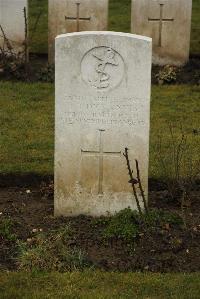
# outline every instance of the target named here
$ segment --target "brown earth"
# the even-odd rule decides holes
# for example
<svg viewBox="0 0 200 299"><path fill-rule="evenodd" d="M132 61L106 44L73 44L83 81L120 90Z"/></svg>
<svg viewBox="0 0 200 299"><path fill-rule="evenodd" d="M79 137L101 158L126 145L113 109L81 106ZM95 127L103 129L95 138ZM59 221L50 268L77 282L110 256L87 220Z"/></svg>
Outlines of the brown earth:
<svg viewBox="0 0 200 299"><path fill-rule="evenodd" d="M73 218L66 218L62 217L58 218L53 218L53 187L52 183L43 183L39 186L25 187L0 187L0 222L6 218L10 218L14 224L13 231L17 236L18 239L26 241L30 237L31 232L34 228L41 229L45 232L69 224L74 232L73 236L69 242L70 246L80 248L88 254L88 258L92 264L98 268L110 271L141 271L164 272L191 272L200 270L200 256L199 252L200 236L200 216L199 212L200 204L199 197L200 193L198 190L193 192L190 204L185 209L186 222L187 227L165 223L161 226L155 227L148 231L142 229L134 244L134 252L131 248L130 243L118 238L110 240L106 242L102 242L102 232L104 225L104 221L96 221L91 217L81 216ZM15 258L16 254L16 243L11 240L9 241L0 235L0 268L3 269L13 270L17 269ZM150 198L149 200L151 208L166 210L172 212L181 213L179 202L170 203L167 199L167 194L166 190L157 191L150 191Z"/></svg>

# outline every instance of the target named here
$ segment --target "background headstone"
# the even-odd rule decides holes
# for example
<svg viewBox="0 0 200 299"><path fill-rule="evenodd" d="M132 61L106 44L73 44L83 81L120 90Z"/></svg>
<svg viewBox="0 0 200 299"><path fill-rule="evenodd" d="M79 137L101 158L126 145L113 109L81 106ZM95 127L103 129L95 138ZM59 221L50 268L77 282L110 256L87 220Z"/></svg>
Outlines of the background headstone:
<svg viewBox="0 0 200 299"><path fill-rule="evenodd" d="M0 0L0 24L3 29L3 30L8 41L13 49L15 54L16 54L20 53L24 51L25 31L24 6L26 8L26 12L28 17L28 5L27 0ZM0 31L0 46L5 48L3 49L7 49L3 36L1 29Z"/></svg>
<svg viewBox="0 0 200 299"><path fill-rule="evenodd" d="M149 132L150 112L151 61L152 53L151 38L122 33L106 32L83 32L63 35L56 37L56 56L55 60L56 76L56 111L55 128L56 132L55 147L55 215L70 215L87 214L95 216L104 214L108 212L112 214L127 207L136 208L128 175L126 161L123 155L125 147L129 148L130 161L135 170L135 158L139 161L143 184L146 196L148 195Z"/></svg>
<svg viewBox="0 0 200 299"><path fill-rule="evenodd" d="M189 59L190 41L191 22L192 4L192 0L132 0L132 26L131 32L133 33L151 37L153 44L153 64L163 65L167 64L182 65L186 63Z"/></svg>
<svg viewBox="0 0 200 299"><path fill-rule="evenodd" d="M60 34L73 32L86 31L102 31L107 30L108 18L108 4L109 0L49 0L49 42L49 62L54 64L55 46L55 37Z"/></svg>

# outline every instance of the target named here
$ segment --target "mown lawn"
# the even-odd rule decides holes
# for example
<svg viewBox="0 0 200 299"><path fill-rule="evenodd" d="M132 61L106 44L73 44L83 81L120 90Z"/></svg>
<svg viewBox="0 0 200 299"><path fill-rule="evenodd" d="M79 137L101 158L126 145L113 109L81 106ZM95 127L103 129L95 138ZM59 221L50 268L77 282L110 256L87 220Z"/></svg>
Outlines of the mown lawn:
<svg viewBox="0 0 200 299"><path fill-rule="evenodd" d="M36 30L34 34L33 42L31 47L31 51L35 53L47 53L48 27L48 0L30 0L29 4L30 26L31 33L36 20L39 14L41 14ZM130 32L131 20L131 0L109 0L109 30L113 31L126 32ZM200 27L199 23L200 17L200 0L193 0L192 28L191 35L191 54L200 54Z"/></svg>
<svg viewBox="0 0 200 299"><path fill-rule="evenodd" d="M48 51L48 0L29 0L29 34L32 38L31 45L31 52L36 53L47 53ZM35 25L37 21L37 25L35 29L35 26Z"/></svg>
<svg viewBox="0 0 200 299"><path fill-rule="evenodd" d="M54 89L53 84L41 83L34 83L30 84L26 83L0 82L0 104L1 108L0 115L0 128L1 132L0 145L1 149L0 154L0 173L35 173L43 175L48 174L53 175L54 132ZM200 86L189 86L183 85L175 86L152 86L151 121L150 156L150 177L157 178L161 176L160 168L157 162L157 155L158 135L162 134L162 140L163 148L167 150L171 141L169 129L169 123L172 122L176 127L176 134L180 134L179 128L182 125L188 137L188 142L192 144L192 148L191 155L198 154L200 141L199 128L199 122L200 110L199 106L200 94ZM171 158L169 155L168 159L170 163ZM197 135L193 133L197 131Z"/></svg>
<svg viewBox="0 0 200 299"><path fill-rule="evenodd" d="M35 83L37 84L16 83L8 82L6 83L0 82L0 104L1 102L0 121L1 134L0 143L0 168L2 173L17 173L19 172L24 173L28 172L41 173L49 173L53 174L53 162L54 132L54 96L53 85L49 84Z"/></svg>
<svg viewBox="0 0 200 299"><path fill-rule="evenodd" d="M0 273L0 298L9 299L13 298L18 299L25 299L48 298L53 299L57 298L62 299L70 298L76 299L80 298L89 299L109 299L113 298L120 299L124 298L137 299L196 299L200 298L200 281L198 273L192 274L156 274L126 273L109 273L97 271L89 271L85 272L75 272L62 274L56 273L44 274L40 273Z"/></svg>

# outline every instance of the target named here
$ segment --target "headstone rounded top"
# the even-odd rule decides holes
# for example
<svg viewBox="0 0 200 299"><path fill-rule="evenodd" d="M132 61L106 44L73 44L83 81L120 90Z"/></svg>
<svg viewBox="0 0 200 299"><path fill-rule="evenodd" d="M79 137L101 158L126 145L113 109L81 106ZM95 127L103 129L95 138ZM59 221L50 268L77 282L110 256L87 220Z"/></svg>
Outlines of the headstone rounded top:
<svg viewBox="0 0 200 299"><path fill-rule="evenodd" d="M107 36L111 36L128 37L134 39L143 40L151 43L152 42L152 38L140 35L128 33L119 32L109 31L84 31L80 32L75 32L71 33L61 34L56 37L57 40L62 38L79 36L83 36L85 35L90 36L92 35L97 36L101 36L101 35L106 37Z"/></svg>

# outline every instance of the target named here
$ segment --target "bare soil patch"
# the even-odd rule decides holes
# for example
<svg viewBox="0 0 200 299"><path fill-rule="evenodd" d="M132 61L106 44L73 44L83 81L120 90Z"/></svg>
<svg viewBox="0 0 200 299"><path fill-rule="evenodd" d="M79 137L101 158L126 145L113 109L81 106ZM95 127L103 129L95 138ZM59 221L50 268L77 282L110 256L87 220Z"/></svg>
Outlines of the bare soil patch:
<svg viewBox="0 0 200 299"><path fill-rule="evenodd" d="M73 231L73 235L69 241L69 246L80 248L87 253L88 259L95 267L110 271L136 271L169 272L191 272L200 270L200 257L199 253L200 235L200 217L199 213L200 203L198 190L193 192L190 206L187 207L186 216L187 227L165 223L161 226L155 227L150 231L146 231L142 227L139 237L135 239L134 246L127 241L117 238L106 241L102 239L102 232L105 228L105 224L102 218L95 219L91 217L81 216L73 218L64 217L54 218L53 213L53 188L52 184L43 183L39 186L25 187L0 187L0 223L7 218L11 219L13 223L13 232L17 237L17 239L26 241L30 236L32 230L36 228L41 229L46 232L69 224ZM15 258L17 255L17 250L16 241L6 239L0 235L0 269L16 270L17 266ZM166 190L155 191L150 191L150 207L180 214L180 206L178 202L174 203L167 201L167 197Z"/></svg>

